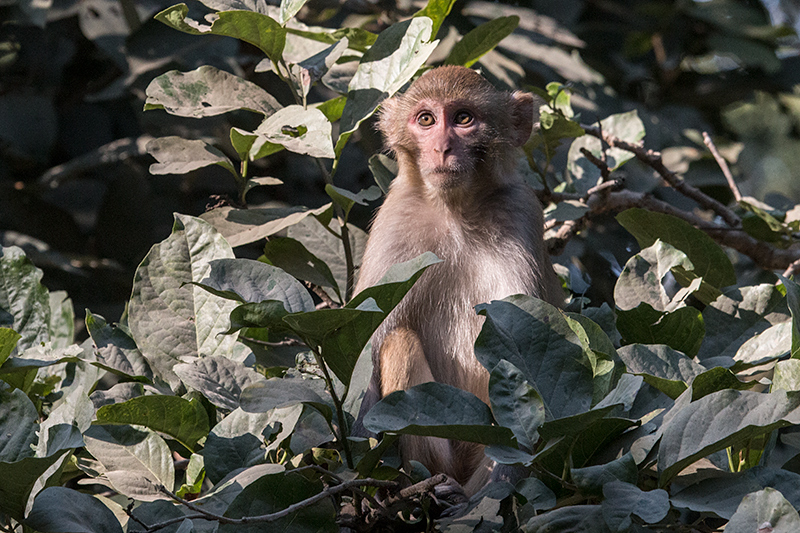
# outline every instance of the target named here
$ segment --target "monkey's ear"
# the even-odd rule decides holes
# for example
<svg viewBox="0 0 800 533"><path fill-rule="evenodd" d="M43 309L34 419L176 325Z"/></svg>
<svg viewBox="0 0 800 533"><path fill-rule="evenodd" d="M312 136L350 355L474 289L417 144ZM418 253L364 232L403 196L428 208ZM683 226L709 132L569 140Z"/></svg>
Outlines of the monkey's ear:
<svg viewBox="0 0 800 533"><path fill-rule="evenodd" d="M534 96L530 93L526 92L516 91L511 96L513 123L512 141L515 146L522 146L527 142L532 132L535 120L534 115L537 115L538 107L534 105Z"/></svg>

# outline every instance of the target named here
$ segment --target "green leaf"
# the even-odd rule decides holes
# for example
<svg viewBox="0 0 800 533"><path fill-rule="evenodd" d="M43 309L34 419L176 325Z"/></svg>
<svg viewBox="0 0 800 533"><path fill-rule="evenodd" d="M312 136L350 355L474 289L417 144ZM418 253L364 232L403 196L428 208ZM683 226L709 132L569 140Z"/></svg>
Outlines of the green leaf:
<svg viewBox="0 0 800 533"><path fill-rule="evenodd" d="M303 405L296 405L287 409L278 409L262 413L247 413L239 409L233 411L216 425L208 435L203 452L207 478L222 492L221 496L238 493L243 487L233 491L224 489L226 484L222 479L245 469L244 472L254 471L262 475L283 471L283 466L275 464L261 464L266 462L267 443L271 441L279 443L288 437L294 429L303 409ZM226 510L232 497L228 497L217 505L217 511L220 515Z"/></svg>
<svg viewBox="0 0 800 533"><path fill-rule="evenodd" d="M732 264L725 253L709 236L682 220L667 214L657 213L638 208L631 208L617 215L618 222L635 237L642 248L649 247L658 239L684 252L694 266L692 273L703 278L705 282L717 288L725 287L737 283Z"/></svg>
<svg viewBox="0 0 800 533"><path fill-rule="evenodd" d="M453 48L445 61L446 65L461 65L469 68L487 53L496 47L499 43L516 29L520 20L518 16L513 15L504 17L498 17L478 26L465 35Z"/></svg>
<svg viewBox="0 0 800 533"><path fill-rule="evenodd" d="M690 358L666 345L655 345L631 344L620 348L617 352L625 364L629 372L643 377L645 382L664 393L671 398L675 399L686 390L688 385L695 377L703 372L705 368L695 362Z"/></svg>
<svg viewBox="0 0 800 533"><path fill-rule="evenodd" d="M764 331L773 325L785 322L790 319L789 311L786 306L786 300L780 289L772 284L764 284L756 286L744 287L729 290L705 308L702 316L706 327L706 336L697 357L701 363L710 358L723 357L733 358L741 347L755 335Z"/></svg>
<svg viewBox="0 0 800 533"><path fill-rule="evenodd" d="M209 430L208 416L200 401L196 400L187 400L176 396L159 395L155 396L143 396L120 403L103 406L97 410L97 424L132 424L145 427L172 437L190 450L194 451L197 443L200 439L205 437Z"/></svg>
<svg viewBox="0 0 800 533"><path fill-rule="evenodd" d="M383 320L398 304L428 267L441 261L429 251L417 257L402 263L392 265L378 283L361 291L339 311L365 308L371 298L374 302L374 308L383 312L365 312L325 336L322 342L322 351L325 361L343 384L349 385L352 374L361 351Z"/></svg>
<svg viewBox="0 0 800 533"><path fill-rule="evenodd" d="M301 403L312 406L319 411L330 421L332 414L327 395L324 391L325 383L321 380L312 380L281 378L274 378L264 381L260 381L252 384L243 389L240 398L240 406L244 411L257 413L269 411L273 409L289 407Z"/></svg>
<svg viewBox="0 0 800 533"><path fill-rule="evenodd" d="M0 326L13 328L20 336L16 350L21 351L49 340L50 308L48 291L41 283L43 273L26 257L22 249L15 247L0 247Z"/></svg>
<svg viewBox="0 0 800 533"><path fill-rule="evenodd" d="M725 519L731 518L745 495L767 487L771 487L779 491L797 508L800 504L800 474L781 469L777 469L760 466L756 466L750 469L737 473L718 472L715 476L702 479L698 482L678 490L672 494L671 499L673 506L692 510L701 513L713 513Z"/></svg>
<svg viewBox="0 0 800 533"><path fill-rule="evenodd" d="M0 485L0 510L17 520L22 521L29 507L29 497L31 493L44 485L63 464L71 454L65 451L43 458L27 457L15 462L0 461L0 475L4 481Z"/></svg>
<svg viewBox="0 0 800 533"><path fill-rule="evenodd" d="M368 202L376 200L381 197L381 192L379 188L374 186L362 190L356 193L328 184L325 188L326 193L331 197L334 203L342 207L344 211L344 216L346 220L354 204L364 205L368 205Z"/></svg>
<svg viewBox="0 0 800 533"><path fill-rule="evenodd" d="M9 328L0 327L0 367L6 361L16 346L21 337L17 332Z"/></svg>
<svg viewBox="0 0 800 533"><path fill-rule="evenodd" d="M250 148L249 155L252 161L266 156L275 151L271 147L278 144L290 151L319 158L335 158L331 136L332 128L331 123L319 109L311 107L305 109L299 105L291 105L280 110L265 119L253 133L257 137Z"/></svg>
<svg viewBox="0 0 800 533"><path fill-rule="evenodd" d="M603 518L601 505L577 505L563 507L546 512L530 519L522 530L526 533L576 532L585 533L609 533L610 531Z"/></svg>
<svg viewBox="0 0 800 533"><path fill-rule="evenodd" d="M777 391L767 394L748 391L739 391L727 389L710 394L687 405L676 403L665 418L658 456L658 466L660 473L660 485L663 486L685 467L699 459L731 445L788 425L800 423L800 393Z"/></svg>
<svg viewBox="0 0 800 533"><path fill-rule="evenodd" d="M129 324L133 338L156 374L176 388L181 383L172 370L174 364L199 356L229 355L233 349L236 337L222 335L229 327L229 316L236 304L187 283L202 281L210 274L210 260L225 257L234 257L231 248L212 226L200 219L177 214L172 234L165 240L153 246L138 268L135 276L132 296L129 305Z"/></svg>
<svg viewBox="0 0 800 533"><path fill-rule="evenodd" d="M164 486L169 488L174 486L174 471L172 455L165 441L153 431L135 429L129 426L94 425L84 433L86 448L105 468L104 474L115 490L121 494L142 501L151 501L165 497L159 490L159 486Z"/></svg>
<svg viewBox="0 0 800 533"><path fill-rule="evenodd" d="M786 291L786 296L788 305L792 318L791 322L792 331L791 358L800 358L800 286L795 281L779 276Z"/></svg>
<svg viewBox="0 0 800 533"><path fill-rule="evenodd" d="M788 391L800 391L800 360L794 359L784 361L780 361L775 364L771 390L776 390L780 389Z"/></svg>
<svg viewBox="0 0 800 533"><path fill-rule="evenodd" d="M600 170L582 155L580 149L585 148L598 158L602 159L604 152L609 169L615 170L635 156L631 153L618 148L611 147L604 151L601 141L595 137L587 135L580 136L571 144L568 154L567 169L577 192L583 196L588 190L597 185L601 177ZM638 116L637 111L633 111L612 115L602 120L599 125L604 133L611 134L621 139L632 143L636 143L644 138L645 132L644 125Z"/></svg>
<svg viewBox="0 0 800 533"><path fill-rule="evenodd" d="M604 500L602 504L604 519L613 531L624 531L632 525L631 515L635 515L648 524L654 524L666 518L670 508L669 496L667 492L661 489L657 489L645 492L641 490L633 484L620 481L613 481L603 486Z"/></svg>
<svg viewBox="0 0 800 533"><path fill-rule="evenodd" d="M231 207L223 207L214 209L203 214L201 218L215 227L229 243L233 247L244 245L267 237L298 223L309 215L323 213L330 205L326 205L314 210L310 210L300 206L272 208L239 209Z"/></svg>
<svg viewBox="0 0 800 533"><path fill-rule="evenodd" d="M743 343L734 356L735 361L753 366L763 364L781 357L790 353L792 348L793 324L791 320L770 327L760 333L755 334Z"/></svg>
<svg viewBox="0 0 800 533"><path fill-rule="evenodd" d="M749 494L744 497L737 510L725 528L726 533L748 533L754 531L768 531L772 533L790 533L800 530L800 516L797 511L784 497L780 492L772 488L766 488L760 491Z"/></svg>
<svg viewBox="0 0 800 533"><path fill-rule="evenodd" d="M65 291L52 291L49 295L51 313L50 328L50 340L54 347L59 348L65 348L74 342L75 315L72 301ZM2 348L0 348L0 364L2 364ZM0 339L0 347L3 343Z"/></svg>
<svg viewBox="0 0 800 533"><path fill-rule="evenodd" d="M489 388L489 396L493 415L499 424L512 430L519 444L528 450L532 450L538 439L538 429L545 420L545 409L543 401L537 390L527 382L521 371L508 361L502 359L490 373Z"/></svg>
<svg viewBox="0 0 800 533"><path fill-rule="evenodd" d="M583 494L599 495L603 494L604 486L612 482L617 482L636 483L638 475L638 469L635 461L630 453L627 453L619 458L604 464L579 468L575 468L571 469L570 474L573 482Z"/></svg>
<svg viewBox="0 0 800 533"><path fill-rule="evenodd" d="M698 352L705 336L705 328L701 312L693 307L682 307L672 312L661 312L654 310L648 303L642 303L637 307L628 311L618 310L617 315L617 328L626 343L659 344L664 344L691 357L695 356Z"/></svg>
<svg viewBox="0 0 800 533"><path fill-rule="evenodd" d="M328 265L340 290L346 286L348 273L342 240L339 236L340 227L335 223L330 228L315 218L307 218L292 226L288 229L287 236L301 242L309 250L313 250L315 256ZM367 241L367 233L352 224L347 225L354 265L356 269L360 264ZM335 296L335 291L330 291L329 295Z"/></svg>
<svg viewBox="0 0 800 533"><path fill-rule="evenodd" d="M277 100L257 85L244 79L208 65L189 72L170 71L157 77L151 81L146 90L147 99L143 110L162 109L173 115L196 118L218 115L232 111L244 109L268 116L283 108Z"/></svg>
<svg viewBox="0 0 800 533"><path fill-rule="evenodd" d="M218 149L201 140L189 140L174 136L152 139L147 145L147 150L158 162L150 166L150 172L155 175L172 174L182 174L213 165L217 165L229 171L238 180L239 175L230 159Z"/></svg>
<svg viewBox="0 0 800 533"><path fill-rule="evenodd" d="M33 455L32 445L36 444L38 438L37 434L39 430L38 413L35 406L24 392L19 389L12 389L0 381L0 431L0 435L4 436L0 442L0 461L6 463L12 463Z"/></svg>
<svg viewBox="0 0 800 533"><path fill-rule="evenodd" d="M614 287L614 301L619 309L628 310L635 308L641 303L645 303L659 311L671 311L683 305L683 301L688 295L690 291L681 291L672 298L668 295L663 285L663 279L675 268L680 267L691 271L694 267L686 255L681 251L667 243L657 240L652 245L643 249L628 260Z"/></svg>
<svg viewBox="0 0 800 533"><path fill-rule="evenodd" d="M281 0L280 6L279 19L281 25L285 25L289 20L293 18L306 3L309 0Z"/></svg>
<svg viewBox="0 0 800 533"><path fill-rule="evenodd" d="M188 11L186 4L177 4L155 15L155 19L183 32L195 35L210 34L233 37L252 44L264 52L273 63L277 63L282 59L282 55L285 44L287 30L270 17L266 15L252 11L224 11L216 13L217 17L210 26L198 22L187 17Z"/></svg>
<svg viewBox="0 0 800 533"><path fill-rule="evenodd" d="M300 474L288 472L266 475L247 486L231 503L224 516L231 518L262 515L281 511L301 501L319 494L324 489L320 480L310 480ZM336 510L331 498L323 498L319 502L290 513L285 517L270 523L268 528L272 531L290 531L300 533L335 533L340 530L336 522ZM218 533L260 533L264 531L264 524L255 523L242 525L238 524L220 524Z"/></svg>
<svg viewBox="0 0 800 533"><path fill-rule="evenodd" d="M250 385L265 380L262 376L252 369L247 367L241 363L224 357L205 357L194 360L190 363L179 364L174 367L175 372L187 386L203 394L212 404L223 409L234 410L239 406L239 398L243 389Z"/></svg>
<svg viewBox="0 0 800 533"><path fill-rule="evenodd" d="M48 487L37 495L30 513L25 522L27 526L38 531L45 531L53 533L119 533L123 531L119 521L111 510L98 499L86 494L64 487Z"/></svg>
<svg viewBox="0 0 800 533"><path fill-rule="evenodd" d="M450 12L456 0L429 0L425 7L414 14L414 17L425 17L430 18L433 23L433 26L431 34L432 37L436 37L441 24Z"/></svg>
<svg viewBox="0 0 800 533"><path fill-rule="evenodd" d="M396 391L385 397L372 408L364 418L364 427L375 433L384 432L439 437L488 444L513 445L513 434L510 429L493 425L493 418L489 407L472 394L457 388L437 382L427 382L403 391Z"/></svg>
<svg viewBox="0 0 800 533"><path fill-rule="evenodd" d="M127 330L119 326L113 327L107 324L104 318L87 311L85 320L86 326L96 350L97 365L116 374L133 379L152 381L153 375L150 367Z"/></svg>
<svg viewBox="0 0 800 533"><path fill-rule="evenodd" d="M395 178L398 172L398 166L395 160L383 154L375 154L369 158L369 167L376 182L384 194L388 193L391 181Z"/></svg>
<svg viewBox="0 0 800 533"><path fill-rule="evenodd" d="M336 153L340 155L349 133L354 132L361 122L372 114L382 100L392 95L408 82L423 65L435 48L437 41L431 42L433 23L428 17L423 16L396 23L383 31L369 50L363 55L358 68L349 85L347 102L343 111L340 127L340 138L336 145Z"/></svg>
<svg viewBox="0 0 800 533"><path fill-rule="evenodd" d="M286 237L272 237L267 242L264 248L264 256L262 260L283 270L295 278L311 283L318 286L331 288L336 294L340 303L342 301L340 289L328 265L311 252L299 241Z"/></svg>
<svg viewBox="0 0 800 533"><path fill-rule="evenodd" d="M249 302L256 303L275 300L283 302L286 311L290 313L314 311L315 307L312 299L305 287L294 278L279 268L259 261L247 259L218 259L210 262L210 271L207 277L203 279L202 285L211 289L221 296L228 298L233 298L240 302Z"/></svg>
<svg viewBox="0 0 800 533"><path fill-rule="evenodd" d="M592 366L581 342L560 310L545 302L528 296L512 296L503 300L477 306L478 313L487 317L475 344L475 355L484 367L492 370L503 358L521 370L525 378L538 392L544 401L548 420L585 412L590 408L594 391Z"/></svg>
<svg viewBox="0 0 800 533"><path fill-rule="evenodd" d="M692 389L692 401L695 401L709 394L726 389L741 390L748 390L757 385L757 381L740 381L731 370L721 367L713 367L696 376L691 385Z"/></svg>

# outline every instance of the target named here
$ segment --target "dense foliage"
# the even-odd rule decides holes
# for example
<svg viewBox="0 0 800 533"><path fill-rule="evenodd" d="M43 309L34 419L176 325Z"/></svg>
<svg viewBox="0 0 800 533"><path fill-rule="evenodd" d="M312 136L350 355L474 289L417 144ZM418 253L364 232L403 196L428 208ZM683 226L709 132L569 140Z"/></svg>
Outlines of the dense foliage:
<svg viewBox="0 0 800 533"><path fill-rule="evenodd" d="M449 17L454 1L432 0L412 16L370 31L352 20L336 29L299 21L305 0L266 3L207 0L202 6L179 4L158 12L153 23L194 40L236 37L278 85L267 90L245 77L211 65L150 76L144 95L147 113L192 118L237 117L220 138L168 135L147 140L152 175L190 174L211 169L232 176L229 199L198 217L176 213L170 236L152 246L136 269L126 311L117 324L86 310L86 341L75 343L73 303L64 291L46 289L41 271L19 246L2 247L0 266L0 531L72 532L397 530L502 531L779 531L800 531L800 285L791 279L800 269L800 206L794 205L800 95L782 93L732 105L720 115L745 142L720 147L697 131L685 131L698 146L676 146L659 154L646 149L658 122L647 110L599 107L602 74L565 49L584 45L556 22L526 9L476 2ZM367 234L349 219L359 208L381 198L397 169L383 153L368 158L375 185L353 192L347 152L357 143L370 153L369 120L379 105L431 64L481 65L498 84L513 85L519 65L495 50L501 40L516 60L554 69L564 82L543 83L540 127L527 144L520 166L546 206L547 245L557 256L568 305L563 310L524 295L477 306L486 321L475 345L475 356L490 373L489 406L470 394L433 382L393 394L374 407L364 424L380 438L356 438L349 434L371 373L369 338L424 271L440 262L431 252L394 266L376 286L351 294ZM737 28L716 23L712 11L743 5L715 1L679 7L658 26L626 40L628 68L650 51L672 78L705 70L720 75L724 56L739 69L776 73L782 64L774 52L785 32L748 11ZM428 435L481 443L493 461L527 467L532 475L516 484L491 484L460 508L450 509L435 496L442 479L416 464L404 472L394 446L400 434ZM262 204L259 194L303 180L298 174L311 167L323 179L328 202L320 207ZM655 34L696 43L697 34L679 31L679 19L710 22L708 47L674 65ZM621 261L606 253L605 276L592 280L581 262L620 236L640 247ZM316 166L284 166L280 179L263 175L287 151ZM451 17L482 19L460 39ZM531 39L534 26L557 45L546 47ZM30 254L69 269L58 255ZM48 187L61 179L55 170L40 178ZM752 125L770 119L767 138ZM739 191L740 171L753 180Z"/></svg>

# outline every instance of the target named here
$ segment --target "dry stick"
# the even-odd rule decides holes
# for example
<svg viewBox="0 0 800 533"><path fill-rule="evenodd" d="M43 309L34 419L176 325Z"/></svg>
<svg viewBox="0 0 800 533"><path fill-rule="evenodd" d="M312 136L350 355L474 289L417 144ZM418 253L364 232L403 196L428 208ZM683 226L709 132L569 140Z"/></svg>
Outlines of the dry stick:
<svg viewBox="0 0 800 533"><path fill-rule="evenodd" d="M631 152L641 161L653 169L672 187L685 196L695 201L702 207L710 210L722 217L731 228L741 227L741 220L734 212L721 203L705 194L698 189L688 184L676 173L667 168L663 163L660 153L652 150L646 150L641 143L631 143L620 139L610 134L601 131L595 126L581 125L587 134L594 136L606 142L611 146Z"/></svg>
<svg viewBox="0 0 800 533"><path fill-rule="evenodd" d="M705 144L717 162L723 173L734 196L735 201L739 203L742 199L741 194L735 182L726 160L721 155L708 133L704 131L702 135Z"/></svg>

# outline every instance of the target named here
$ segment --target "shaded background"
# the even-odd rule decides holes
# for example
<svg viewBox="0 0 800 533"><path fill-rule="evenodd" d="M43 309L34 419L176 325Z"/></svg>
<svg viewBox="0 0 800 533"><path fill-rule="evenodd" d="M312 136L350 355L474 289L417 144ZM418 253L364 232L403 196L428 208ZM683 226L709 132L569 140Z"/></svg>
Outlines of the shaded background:
<svg viewBox="0 0 800 533"><path fill-rule="evenodd" d="M168 135L210 140L230 155L230 126L253 130L258 115L242 112L200 119L183 119L158 111L144 112L145 88L154 77L172 69L187 71L208 64L254 81L287 105L292 100L272 73L255 72L262 58L257 50L235 39L185 35L151 19L155 13L175 3L170 0L0 0L0 244L22 246L45 274L47 288L67 290L81 319L84 307L111 320L119 320L130 293L134 270L151 245L169 235L174 212L196 215L236 194L231 174L215 166L180 176L151 176L147 169L154 161L143 148L151 138ZM800 0L627 1L623 0L533 0L516 2L459 1L438 34L442 49L432 57L442 59L458 37L489 18L513 14L520 16L520 27L479 64L486 76L502 87L543 86L551 80L569 84L574 90L573 104L585 123L619 112L636 109L647 128L646 147L663 151L668 166L725 203L732 198L722 174L703 146L700 133L707 130L730 160L742 192L784 210L800 201L800 46L794 30L800 26ZM590 298L596 303L610 300L616 262L622 264L635 249L634 240L610 219L600 219L571 243L559 261L584 271ZM254 163L252 175L280 177L285 185L254 190L248 197L252 204L322 205L328 201L317 166L311 159L284 151ZM308 24L330 27L359 26L377 32L422 6L409 1L311 0L297 18ZM382 146L370 124L365 124L345 151L336 184L355 191L372 183L366 160ZM685 209L693 208L646 169L631 161L623 170L628 188L650 192ZM321 101L336 94L322 84L311 91L310 101ZM365 228L374 205L354 212L353 221ZM561 157L553 167L553 181L568 180ZM236 253L258 255L258 245ZM189 8L204 9L195 1Z"/></svg>

